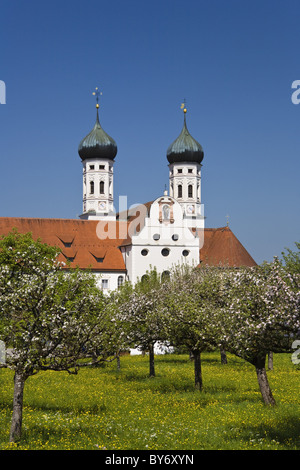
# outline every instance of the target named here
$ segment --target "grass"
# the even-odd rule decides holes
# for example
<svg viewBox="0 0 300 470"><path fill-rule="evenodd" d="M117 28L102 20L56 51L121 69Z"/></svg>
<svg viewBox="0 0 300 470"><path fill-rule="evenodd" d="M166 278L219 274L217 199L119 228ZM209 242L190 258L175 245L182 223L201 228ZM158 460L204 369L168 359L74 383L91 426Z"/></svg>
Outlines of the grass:
<svg viewBox="0 0 300 470"><path fill-rule="evenodd" d="M5 369L0 369L0 449L56 450L105 449L110 450L124 449L188 450L243 449L300 450L299 368L292 364L290 356L285 354L274 355L274 371L268 371L268 377L277 405L271 408L263 405L256 378L255 368L234 356L228 355L228 365L221 365L219 353L207 353L202 355L204 391L194 391L193 365L187 355L174 355L156 356L156 378L148 378L148 357L136 356L125 356L121 358L121 370L117 371L115 361L103 368L81 370L77 376L56 372L44 372L29 378L26 383L24 395L23 426L22 440L17 444L8 444L12 407L13 385L13 373Z"/></svg>

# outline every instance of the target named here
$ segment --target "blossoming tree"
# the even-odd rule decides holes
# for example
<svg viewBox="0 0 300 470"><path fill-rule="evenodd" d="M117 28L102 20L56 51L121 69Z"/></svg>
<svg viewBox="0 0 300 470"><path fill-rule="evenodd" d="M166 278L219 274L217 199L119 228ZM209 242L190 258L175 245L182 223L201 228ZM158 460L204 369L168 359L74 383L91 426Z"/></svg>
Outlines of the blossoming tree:
<svg viewBox="0 0 300 470"><path fill-rule="evenodd" d="M300 273L300 242L295 242L296 247L298 251L294 251L288 248L287 248L285 252L282 252L283 262L283 264L286 270L291 273Z"/></svg>
<svg viewBox="0 0 300 470"><path fill-rule="evenodd" d="M9 349L5 362L0 365L14 370L14 387L13 410L10 437L10 441L17 441L21 436L24 385L27 378L42 370L67 371L74 374L83 363L87 363L104 360L110 347L105 304L106 300L101 291L96 288L94 278L77 270L65 271L57 261L58 250L33 239L30 234L21 235L14 232L0 240L0 338Z"/></svg>
<svg viewBox="0 0 300 470"><path fill-rule="evenodd" d="M300 333L300 315L299 311L300 303L300 277L298 273L293 274L287 273L277 259L272 263L267 263L259 267L229 271L227 281L229 287L227 293L226 307L224 308L222 316L221 337L228 350L241 357L253 365L256 369L258 382L264 403L268 405L274 405L275 401L268 380L265 366L266 358L269 351L278 352L286 352L291 350L291 343Z"/></svg>
<svg viewBox="0 0 300 470"><path fill-rule="evenodd" d="M168 313L165 317L168 334L168 341L174 346L186 346L192 354L194 362L194 367L195 389L202 390L203 385L201 361L201 352L202 352L218 345L219 331L218 323L219 319L218 310L220 309L222 300L221 292L222 286L222 271L215 268L208 268L194 269L187 266L175 267L172 273L172 280L166 293L164 301L166 310Z"/></svg>
<svg viewBox="0 0 300 470"><path fill-rule="evenodd" d="M116 306L116 315L118 318L118 323L120 328L127 339L127 344L134 348L140 348L141 350L149 352L149 377L155 377L154 352L155 343L165 340L165 323L163 315L162 299L164 295L165 287L164 283L162 283L156 270L151 270L144 279L137 282L135 286L128 284L123 287L115 298Z"/></svg>

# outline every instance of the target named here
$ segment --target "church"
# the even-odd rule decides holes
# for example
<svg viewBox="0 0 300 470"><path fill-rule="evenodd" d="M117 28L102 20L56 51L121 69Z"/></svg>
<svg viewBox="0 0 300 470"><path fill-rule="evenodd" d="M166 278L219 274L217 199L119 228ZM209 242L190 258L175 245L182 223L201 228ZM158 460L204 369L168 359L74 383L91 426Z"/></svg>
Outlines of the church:
<svg viewBox="0 0 300 470"><path fill-rule="evenodd" d="M115 140L103 130L99 116L99 96L97 91L96 110L96 119L93 129L79 142L78 153L82 163L83 193L82 214L76 219L28 218L0 217L0 235L5 235L15 228L21 233L31 232L33 237L47 244L59 247L61 251L59 259L64 262L67 269L72 268L88 269L95 273L99 287L106 292L117 289L127 280L134 284L155 267L160 276L168 276L173 266L184 263L200 268L202 264L218 266L255 266L256 263L228 226L217 228L206 228L201 193L201 175L204 152L198 141L192 137L188 130L186 117L187 109L183 105L183 127L178 137L167 148L166 155L169 171L169 189L154 200L127 210L126 205L117 214L114 208L114 171L118 171L115 162L118 150Z"/></svg>

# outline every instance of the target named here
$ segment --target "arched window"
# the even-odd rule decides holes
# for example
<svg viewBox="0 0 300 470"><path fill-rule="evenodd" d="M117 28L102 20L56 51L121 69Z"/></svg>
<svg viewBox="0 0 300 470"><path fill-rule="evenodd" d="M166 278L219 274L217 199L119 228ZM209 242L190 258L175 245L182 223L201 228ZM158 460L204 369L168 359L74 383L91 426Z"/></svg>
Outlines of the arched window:
<svg viewBox="0 0 300 470"><path fill-rule="evenodd" d="M141 278L141 282L144 283L148 282L149 278L149 275L148 274L144 274Z"/></svg>
<svg viewBox="0 0 300 470"><path fill-rule="evenodd" d="M99 187L100 191L100 194L104 194L104 181L100 181L100 189Z"/></svg>
<svg viewBox="0 0 300 470"><path fill-rule="evenodd" d="M119 276L118 279L118 287L121 287L122 286L124 281L124 277L123 276Z"/></svg>
<svg viewBox="0 0 300 470"><path fill-rule="evenodd" d="M90 183L90 194L94 194L94 183L92 180Z"/></svg>
<svg viewBox="0 0 300 470"><path fill-rule="evenodd" d="M178 185L178 198L182 198L182 185Z"/></svg>
<svg viewBox="0 0 300 470"><path fill-rule="evenodd" d="M193 187L194 186L190 185L188 187L188 197L191 198L193 197Z"/></svg>
<svg viewBox="0 0 300 470"><path fill-rule="evenodd" d="M161 281L163 282L169 280L170 280L170 272L168 271L164 271L161 275Z"/></svg>

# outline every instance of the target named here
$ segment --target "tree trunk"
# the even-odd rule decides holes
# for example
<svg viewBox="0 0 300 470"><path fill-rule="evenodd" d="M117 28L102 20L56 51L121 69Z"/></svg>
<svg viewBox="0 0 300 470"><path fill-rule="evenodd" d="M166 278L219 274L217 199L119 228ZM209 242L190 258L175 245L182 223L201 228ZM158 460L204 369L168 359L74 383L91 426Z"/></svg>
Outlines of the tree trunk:
<svg viewBox="0 0 300 470"><path fill-rule="evenodd" d="M269 352L268 355L268 368L269 370L273 370L273 352Z"/></svg>
<svg viewBox="0 0 300 470"><path fill-rule="evenodd" d="M151 377L155 377L154 357L154 343L150 343L149 346L149 363L150 371L149 376Z"/></svg>
<svg viewBox="0 0 300 470"><path fill-rule="evenodd" d="M221 360L221 364L227 364L227 358L225 349L222 347L220 348Z"/></svg>
<svg viewBox="0 0 300 470"><path fill-rule="evenodd" d="M264 403L267 405L272 405L272 406L276 404L274 397L273 397L271 389L269 385L266 371L265 367L266 357L262 358L257 359L256 364L255 364L258 382Z"/></svg>
<svg viewBox="0 0 300 470"><path fill-rule="evenodd" d="M194 362L194 367L195 383L195 387L196 389L201 391L203 386L202 379L201 360L201 354L199 350L193 350Z"/></svg>
<svg viewBox="0 0 300 470"><path fill-rule="evenodd" d="M15 442L21 438L22 419L23 403L23 394L25 383L26 377L19 373L15 371L14 382L14 389L13 406L13 410L11 426L10 435L10 442Z"/></svg>

